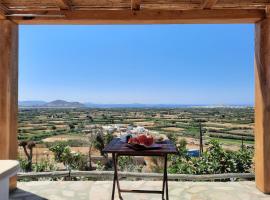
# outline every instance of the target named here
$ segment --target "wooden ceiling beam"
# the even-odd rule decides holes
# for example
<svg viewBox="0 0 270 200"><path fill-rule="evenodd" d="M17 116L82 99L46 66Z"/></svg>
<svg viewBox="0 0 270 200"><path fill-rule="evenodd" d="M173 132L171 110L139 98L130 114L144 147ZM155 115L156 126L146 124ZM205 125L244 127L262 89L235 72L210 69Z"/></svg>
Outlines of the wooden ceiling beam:
<svg viewBox="0 0 270 200"><path fill-rule="evenodd" d="M201 9L210 9L216 4L218 0L202 0Z"/></svg>
<svg viewBox="0 0 270 200"><path fill-rule="evenodd" d="M56 0L56 2L57 6L61 9L59 10L72 10L72 4L71 0Z"/></svg>
<svg viewBox="0 0 270 200"><path fill-rule="evenodd" d="M9 13L9 9L1 2L1 0L0 1L0 19L6 19L6 15L10 14Z"/></svg>
<svg viewBox="0 0 270 200"><path fill-rule="evenodd" d="M136 11L139 10L140 10L141 0L131 0L131 9Z"/></svg>
<svg viewBox="0 0 270 200"><path fill-rule="evenodd" d="M0 9L0 20L6 19L5 13L3 13Z"/></svg>
<svg viewBox="0 0 270 200"><path fill-rule="evenodd" d="M220 9L216 9L214 10L187 10L183 11L175 10L142 10L138 11L124 10L110 10L74 11L64 11L60 13L46 13L51 16L39 15L37 16L33 15L28 17L9 15L12 20L19 24L202 24L207 23L205 24L221 23L225 24L234 23L255 23L266 17L265 16L265 10L248 10L228 9L224 10Z"/></svg>

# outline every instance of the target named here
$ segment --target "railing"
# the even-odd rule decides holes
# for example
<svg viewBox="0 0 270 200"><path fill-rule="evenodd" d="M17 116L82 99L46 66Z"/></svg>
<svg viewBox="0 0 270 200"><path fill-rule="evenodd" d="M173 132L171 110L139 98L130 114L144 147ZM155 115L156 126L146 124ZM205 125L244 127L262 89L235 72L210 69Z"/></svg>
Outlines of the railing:
<svg viewBox="0 0 270 200"><path fill-rule="evenodd" d="M18 179L21 180L25 179L32 180L40 178L65 178L69 179L73 178L78 177L92 178L100 180L109 180L113 179L113 171L54 171L50 172L36 172L22 173L18 173ZM205 181L226 180L234 180L238 179L243 180L253 180L255 177L255 175L251 173L227 173L225 174L216 174L200 175L178 174L169 174L168 177L169 180L182 181ZM119 178L123 179L123 178L146 179L158 180L162 180L164 174L158 173L144 173L124 172L119 172Z"/></svg>

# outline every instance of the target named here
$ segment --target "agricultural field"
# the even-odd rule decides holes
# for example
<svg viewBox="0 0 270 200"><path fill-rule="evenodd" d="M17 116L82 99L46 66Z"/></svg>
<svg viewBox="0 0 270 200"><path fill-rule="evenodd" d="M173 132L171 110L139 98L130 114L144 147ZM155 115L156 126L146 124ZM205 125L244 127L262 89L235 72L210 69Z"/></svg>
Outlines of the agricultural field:
<svg viewBox="0 0 270 200"><path fill-rule="evenodd" d="M34 159L38 160L45 156L51 156L48 148L57 142L64 141L68 143L72 150L87 154L89 143L89 135L93 129L99 127L115 136L123 134L131 127L143 127L156 135L161 135L165 137L175 137L177 142L183 138L187 140L187 147L190 149L199 149L199 124L201 124L203 135L203 143L206 149L210 139L218 139L226 150L237 150L241 147L242 143L252 147L254 143L254 135L253 131L254 119L254 109L250 107L240 108L193 108L157 109L122 108L112 109L107 109L79 108L75 109L69 108L62 109L38 108L20 109L19 114L19 120L18 137L19 141L35 141L36 145L34 151ZM99 151L94 150L94 156L99 156ZM23 156L23 149L19 148L20 155Z"/></svg>

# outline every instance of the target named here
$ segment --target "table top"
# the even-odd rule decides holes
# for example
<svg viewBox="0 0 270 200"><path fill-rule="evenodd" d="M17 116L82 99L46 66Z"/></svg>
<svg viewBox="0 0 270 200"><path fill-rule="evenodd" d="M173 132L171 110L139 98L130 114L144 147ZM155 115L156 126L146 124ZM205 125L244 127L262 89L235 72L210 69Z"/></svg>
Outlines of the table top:
<svg viewBox="0 0 270 200"><path fill-rule="evenodd" d="M169 140L166 140L161 143L162 148L158 149L146 150L135 150L127 146L127 143L121 141L120 138L116 138L112 140L103 150L104 153L115 153L119 155L141 156L162 156L168 154L174 154L178 153L176 146Z"/></svg>

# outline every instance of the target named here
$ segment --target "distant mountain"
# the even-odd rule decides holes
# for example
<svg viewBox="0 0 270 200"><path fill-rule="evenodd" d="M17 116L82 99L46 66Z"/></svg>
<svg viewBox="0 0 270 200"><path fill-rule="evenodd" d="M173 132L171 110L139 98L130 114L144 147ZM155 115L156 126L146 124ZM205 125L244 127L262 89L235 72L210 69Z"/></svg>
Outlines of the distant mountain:
<svg viewBox="0 0 270 200"><path fill-rule="evenodd" d="M142 108L155 107L159 105L153 104L154 105L146 104L133 103L129 104L101 104L89 103L85 103L86 106L90 108Z"/></svg>
<svg viewBox="0 0 270 200"><path fill-rule="evenodd" d="M142 108L149 107L145 104L136 104L138 103L130 104L101 104L89 103L85 103L86 106L90 108Z"/></svg>
<svg viewBox="0 0 270 200"><path fill-rule="evenodd" d="M41 106L46 104L48 102L42 101L19 101L19 107L36 107Z"/></svg>
<svg viewBox="0 0 270 200"><path fill-rule="evenodd" d="M85 105L79 102L69 102L62 100L56 100L51 102L50 102L43 105L43 107L58 108L78 108L85 107Z"/></svg>
<svg viewBox="0 0 270 200"><path fill-rule="evenodd" d="M79 102L70 102L62 100L56 100L51 102L39 101L20 101L19 103L19 107L34 108L79 108L86 107L85 105Z"/></svg>
<svg viewBox="0 0 270 200"><path fill-rule="evenodd" d="M20 101L19 103L19 107L26 108L81 108L85 107L92 108L157 108L155 109L162 108L172 108L170 109L177 108L191 108L189 107L198 108L217 108L215 107L234 108L253 107L253 105L195 105L175 104L142 104L138 103L128 104L108 104L86 103L74 102L70 102L62 100L56 100L51 102L39 101Z"/></svg>
<svg viewBox="0 0 270 200"><path fill-rule="evenodd" d="M198 108L214 108L218 107L231 108L239 108L248 107L252 107L252 105L195 105L187 104L189 105L181 104L142 104L138 103L128 104L103 104L87 103L83 103L89 108L158 108L167 108L171 109L176 108Z"/></svg>
<svg viewBox="0 0 270 200"><path fill-rule="evenodd" d="M137 103L127 104L97 104L89 103L85 103L86 106L90 108L171 108L182 107L186 107L183 105L178 105L162 104L141 104Z"/></svg>

